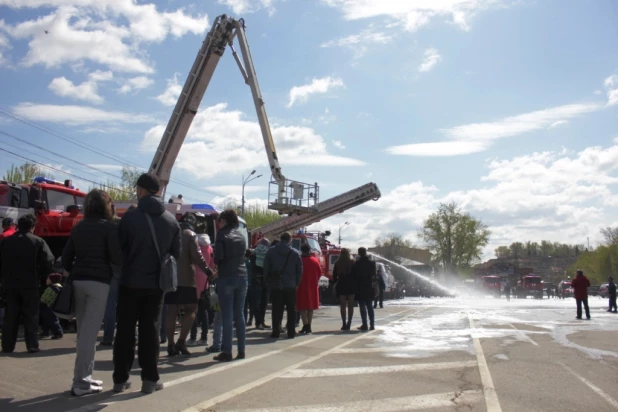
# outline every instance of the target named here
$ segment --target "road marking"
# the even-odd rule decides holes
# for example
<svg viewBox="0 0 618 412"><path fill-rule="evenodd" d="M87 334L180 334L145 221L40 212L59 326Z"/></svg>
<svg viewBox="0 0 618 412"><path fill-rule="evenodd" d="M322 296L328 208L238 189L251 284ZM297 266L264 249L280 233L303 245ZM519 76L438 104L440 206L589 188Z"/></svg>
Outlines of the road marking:
<svg viewBox="0 0 618 412"><path fill-rule="evenodd" d="M457 393L451 392L396 398L375 399L340 403L317 405L292 406L284 407L256 409L230 410L225 412L244 412L248 411L257 412L294 412L298 411L307 412L360 412L370 410L378 410L381 412L398 412L433 408L454 406L458 407L463 406L469 406L482 400L482 395L480 391L465 391Z"/></svg>
<svg viewBox="0 0 618 412"><path fill-rule="evenodd" d="M410 372L432 370L455 369L468 368L477 366L477 361L463 361L459 362L449 362L427 363L365 367L331 368L309 369L297 369L287 372L279 378L303 378L326 377L339 376L360 375L385 373L402 372Z"/></svg>
<svg viewBox="0 0 618 412"><path fill-rule="evenodd" d="M477 358L478 366L481 378L486 406L487 412L500 412L502 411L494 385L480 341L477 337L473 336L473 341ZM470 325L471 329L476 329L472 316L468 315Z"/></svg>
<svg viewBox="0 0 618 412"><path fill-rule="evenodd" d="M336 336L340 333L334 333L331 335L325 335L302 341L293 345L288 346L259 355L242 360L230 363L220 364L220 366L211 367L207 370L169 381L170 382L164 382L165 389L171 387L190 381L205 377L209 375L227 370L266 358L271 356L276 355L288 350L307 345L314 342L324 339L330 336ZM113 404L121 401L116 401L112 398L109 402L86 405L66 412L86 412L99 410L101 405L111 406ZM387 316L386 317L396 316L402 313L411 311L407 309ZM359 337L363 337L366 335L362 335ZM138 394L140 392L134 392Z"/></svg>
<svg viewBox="0 0 618 412"><path fill-rule="evenodd" d="M598 395L604 399L616 409L618 409L618 402L605 392L585 378L577 374L576 372L566 365L562 363L559 364L563 367L581 381L581 382L585 384Z"/></svg>
<svg viewBox="0 0 618 412"><path fill-rule="evenodd" d="M357 336L347 341L311 357L266 376L232 390L186 409L181 412L200 412L220 403L224 402L275 379L288 372L320 359L344 347L368 336L374 334L375 330ZM433 307L433 305L404 316L403 318L415 315ZM402 313L411 310L406 310L401 312Z"/></svg>
<svg viewBox="0 0 618 412"><path fill-rule="evenodd" d="M533 339L528 336L528 334L524 331L517 328L513 325L512 324L508 324L511 328L516 330L520 332L520 336L521 336L530 343L531 343L536 346L539 346Z"/></svg>
<svg viewBox="0 0 618 412"><path fill-rule="evenodd" d="M413 346L390 346L388 347L373 347L351 348L344 348L335 352L338 354L355 354L372 353L395 352L404 352L415 351L419 350Z"/></svg>

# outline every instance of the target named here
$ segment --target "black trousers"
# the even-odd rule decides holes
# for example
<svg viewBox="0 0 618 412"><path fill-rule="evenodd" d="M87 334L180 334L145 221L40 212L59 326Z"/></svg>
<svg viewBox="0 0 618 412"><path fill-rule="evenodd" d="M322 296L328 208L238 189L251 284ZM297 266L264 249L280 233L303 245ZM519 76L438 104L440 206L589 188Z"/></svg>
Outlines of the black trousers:
<svg viewBox="0 0 618 412"><path fill-rule="evenodd" d="M190 338L196 341L197 337L198 325L201 329L200 339L207 339L209 320L208 306L205 299L198 299L198 306L195 320L192 326L190 333Z"/></svg>
<svg viewBox="0 0 618 412"><path fill-rule="evenodd" d="M295 337L296 309L296 288L286 288L284 289L271 289L270 294L272 302L272 325L273 335L278 336L280 333L280 326L283 318L284 308L287 310L287 323L286 325L288 337L292 338Z"/></svg>
<svg viewBox="0 0 618 412"><path fill-rule="evenodd" d="M582 318L582 303L584 306L585 311L587 319L590 319L590 313L589 309L588 300L587 298L583 299L576 299L577 309L577 318Z"/></svg>
<svg viewBox="0 0 618 412"><path fill-rule="evenodd" d="M49 335L50 331L56 337L63 337L63 331L58 318L54 313L51 308L40 302L40 322L42 329L43 335Z"/></svg>
<svg viewBox="0 0 618 412"><path fill-rule="evenodd" d="M255 318L255 324L256 326L265 324L265 316L268 304L269 298L269 289L262 284L252 283L249 289L249 293L251 297L250 303L252 312Z"/></svg>
<svg viewBox="0 0 618 412"><path fill-rule="evenodd" d="M138 361L141 368L141 377L143 381L157 382L159 378L158 369L158 362L160 347L160 342L159 338L163 292L158 289L132 289L120 285L117 306L117 329L114 343L113 358L114 367L113 378L114 383L123 383L127 381L132 368L135 355L135 328L139 320L138 337Z"/></svg>
<svg viewBox="0 0 618 412"><path fill-rule="evenodd" d="M375 298L374 299L374 308L378 308L377 307L379 301L379 303L380 308L383 308L384 294L385 289L381 288L379 290L379 295Z"/></svg>
<svg viewBox="0 0 618 412"><path fill-rule="evenodd" d="M32 289L6 289L6 305L2 331L2 351L6 353L10 353L14 351L16 344L20 321L21 318L24 324L25 340L27 349L34 349L39 347L38 337L39 323L39 313L40 295L38 289L34 288Z"/></svg>
<svg viewBox="0 0 618 412"><path fill-rule="evenodd" d="M617 311L617 302L616 295L611 296L610 294L609 299L609 310Z"/></svg>

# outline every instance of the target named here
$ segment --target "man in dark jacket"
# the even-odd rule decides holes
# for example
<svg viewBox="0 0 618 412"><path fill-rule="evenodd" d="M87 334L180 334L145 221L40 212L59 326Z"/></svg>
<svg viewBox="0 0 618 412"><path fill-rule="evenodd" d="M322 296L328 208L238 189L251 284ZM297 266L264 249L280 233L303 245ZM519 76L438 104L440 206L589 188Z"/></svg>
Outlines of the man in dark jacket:
<svg viewBox="0 0 618 412"><path fill-rule="evenodd" d="M617 289L613 277L609 277L608 282L609 307L608 312L618 313L617 312Z"/></svg>
<svg viewBox="0 0 618 412"><path fill-rule="evenodd" d="M16 226L15 226L13 218L7 217L2 220L2 231L0 234L0 241L4 238L11 236L16 232Z"/></svg>
<svg viewBox="0 0 618 412"><path fill-rule="evenodd" d="M161 258L169 253L178 261L181 249L180 227L174 216L165 210L162 199L156 195L160 189L160 183L156 176L142 173L137 182L138 207L132 210L127 210L120 220L118 227L119 238L124 257L117 304L118 319L113 358L114 364L114 391L121 392L129 387L129 374L134 360L135 336L135 327L139 320L139 344L138 355L141 368L142 392L149 393L164 388L160 382L157 365L159 354L159 334L163 293L159 286L159 278L161 270ZM146 214L151 216L161 257L157 253Z"/></svg>
<svg viewBox="0 0 618 412"><path fill-rule="evenodd" d="M383 308L384 295L386 287L386 276L384 265L377 266L377 279L379 291L378 296L375 295L373 308L376 309L379 301L379 308Z"/></svg>
<svg viewBox="0 0 618 412"><path fill-rule="evenodd" d="M374 296L374 292L373 283L377 273L376 263L368 258L366 248L362 247L358 249L359 259L353 264L352 271L352 276L356 283L356 292L355 299L359 304L362 320L362 324L358 329L362 331L375 330L375 321L372 303ZM367 314L369 314L369 328L367 322Z"/></svg>
<svg viewBox="0 0 618 412"><path fill-rule="evenodd" d="M40 352L38 338L39 316L39 289L43 281L51 271L54 263L54 257L45 241L32 233L36 224L37 219L34 215L28 214L18 219L18 230L15 234L0 241L0 263L3 286L6 292L6 310L3 324L2 349L3 353L13 353L16 343L20 317L23 318L26 346L29 353Z"/></svg>
<svg viewBox="0 0 618 412"><path fill-rule="evenodd" d="M587 319L590 320L590 313L588 303L588 287L590 287L590 283L589 279L585 275L581 269L577 270L575 279L572 280L571 285L574 291L574 296L576 300L577 308L577 319L582 319L582 302L585 309Z"/></svg>
<svg viewBox="0 0 618 412"><path fill-rule="evenodd" d="M280 328L283 317L284 307L287 309L287 334L289 339L295 338L296 306L296 290L300 282L302 275L302 260L299 252L291 247L291 234L287 232L280 235L280 241L274 246L269 249L265 257L263 266L264 278L270 290L270 294L272 303L272 332L271 337L276 339L280 337Z"/></svg>

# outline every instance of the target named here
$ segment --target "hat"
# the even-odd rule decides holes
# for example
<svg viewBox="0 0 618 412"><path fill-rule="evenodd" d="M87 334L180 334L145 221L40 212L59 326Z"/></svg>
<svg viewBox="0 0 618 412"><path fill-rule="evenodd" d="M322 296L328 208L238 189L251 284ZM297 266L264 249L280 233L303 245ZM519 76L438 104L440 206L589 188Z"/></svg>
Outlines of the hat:
<svg viewBox="0 0 618 412"><path fill-rule="evenodd" d="M2 227L4 228L8 227L12 225L14 225L14 219L10 217L5 217L7 218L2 219Z"/></svg>
<svg viewBox="0 0 618 412"><path fill-rule="evenodd" d="M63 275L59 273L51 273L48 277L48 278L52 284L61 283L62 281Z"/></svg>
<svg viewBox="0 0 618 412"><path fill-rule="evenodd" d="M143 173L138 179L136 183L136 186L140 187L152 193L157 193L160 189L160 183L159 179L155 176L147 173Z"/></svg>

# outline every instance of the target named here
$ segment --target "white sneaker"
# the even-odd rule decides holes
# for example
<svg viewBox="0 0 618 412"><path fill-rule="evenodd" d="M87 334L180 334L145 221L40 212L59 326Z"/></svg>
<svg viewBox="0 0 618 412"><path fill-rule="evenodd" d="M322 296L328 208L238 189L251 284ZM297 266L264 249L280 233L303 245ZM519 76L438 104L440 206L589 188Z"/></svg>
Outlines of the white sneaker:
<svg viewBox="0 0 618 412"><path fill-rule="evenodd" d="M91 385L89 389L73 388L71 390L71 395L77 397L78 397L86 395L99 393L103 391L103 389L101 386Z"/></svg>
<svg viewBox="0 0 618 412"><path fill-rule="evenodd" d="M100 380L88 379L88 382L92 385L97 386L101 386L103 385L103 381Z"/></svg>

